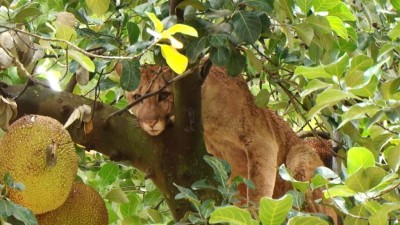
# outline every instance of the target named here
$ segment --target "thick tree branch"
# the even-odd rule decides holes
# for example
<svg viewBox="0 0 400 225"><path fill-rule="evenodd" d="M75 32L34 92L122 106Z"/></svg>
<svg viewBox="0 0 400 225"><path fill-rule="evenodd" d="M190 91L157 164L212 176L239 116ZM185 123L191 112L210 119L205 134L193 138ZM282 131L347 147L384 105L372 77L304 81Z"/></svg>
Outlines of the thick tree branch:
<svg viewBox="0 0 400 225"><path fill-rule="evenodd" d="M90 149L94 149L109 156L114 160L129 160L133 166L147 173L148 177L152 179L163 194L176 220L182 217L191 207L187 201L173 199L178 191L174 184L188 187L197 180L207 178L213 173L202 158L206 154L202 136L202 130L200 122L200 88L201 80L199 74L194 74L174 83L176 112L176 124L165 131L160 135L155 137L149 136L138 127L134 117L128 113L123 113L119 116L115 116L110 119L108 125L104 126L106 118L118 110L110 106L99 103L94 112L93 121L94 127L92 132L85 135L82 127L72 126L68 129L74 141ZM68 118L73 109L83 104L94 105L92 100L65 92L57 92L37 85L29 86L17 100L18 108L18 117L28 114L36 114L50 116L64 123ZM23 90L24 86L11 86L3 89L6 93L16 96ZM207 196L214 193L202 193Z"/></svg>

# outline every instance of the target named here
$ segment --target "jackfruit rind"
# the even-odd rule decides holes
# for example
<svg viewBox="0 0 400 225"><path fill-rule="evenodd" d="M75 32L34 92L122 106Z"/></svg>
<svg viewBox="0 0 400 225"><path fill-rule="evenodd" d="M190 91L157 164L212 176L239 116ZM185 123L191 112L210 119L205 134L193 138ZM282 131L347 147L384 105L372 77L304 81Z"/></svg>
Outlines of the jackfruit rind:
<svg viewBox="0 0 400 225"><path fill-rule="evenodd" d="M40 215L36 215L39 225L104 225L108 224L108 213L103 199L94 189L87 185L81 182L76 182L73 186L70 195L62 206L54 210Z"/></svg>
<svg viewBox="0 0 400 225"><path fill-rule="evenodd" d="M14 180L25 185L25 190L21 191L10 189L9 194L9 198L16 203L21 205L29 209L35 214L44 213L55 209L59 207L64 203L68 196L75 178L78 166L78 158L74 148L73 143L69 134L58 121L52 118L38 115L27 115L17 120L11 125L9 130L0 141L0 177L3 177L5 173L10 172ZM53 150L56 155L56 162L51 166L46 160L46 155L48 152L49 147L56 146Z"/></svg>

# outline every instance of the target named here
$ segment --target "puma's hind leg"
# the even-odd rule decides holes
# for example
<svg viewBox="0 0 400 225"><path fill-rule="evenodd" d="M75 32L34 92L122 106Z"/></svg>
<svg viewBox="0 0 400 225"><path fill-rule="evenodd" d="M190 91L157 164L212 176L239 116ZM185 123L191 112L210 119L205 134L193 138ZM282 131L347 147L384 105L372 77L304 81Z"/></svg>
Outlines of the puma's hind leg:
<svg viewBox="0 0 400 225"><path fill-rule="evenodd" d="M314 172L317 167L324 166L323 162L319 156L309 145L300 144L291 148L287 156L286 165L290 172L291 171L293 176L296 180L303 181L310 181L314 174ZM338 224L337 221L337 216L334 210L330 207L315 203L315 200L323 198L323 192L319 189L315 189L306 193L306 205L305 210L308 212L317 213L321 213L325 214L329 216L333 219L334 224Z"/></svg>

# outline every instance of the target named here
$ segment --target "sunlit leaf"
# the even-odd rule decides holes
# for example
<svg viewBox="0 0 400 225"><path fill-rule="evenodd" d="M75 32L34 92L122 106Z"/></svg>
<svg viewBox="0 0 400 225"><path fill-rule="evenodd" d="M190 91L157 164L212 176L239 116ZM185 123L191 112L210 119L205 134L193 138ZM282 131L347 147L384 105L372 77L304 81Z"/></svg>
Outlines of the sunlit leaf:
<svg viewBox="0 0 400 225"><path fill-rule="evenodd" d="M352 214L346 216L344 221L344 225L369 225L368 221L365 219L362 218L368 218L370 214L368 212L363 205L358 205L348 211ZM355 215L355 217L353 216L351 215Z"/></svg>
<svg viewBox="0 0 400 225"><path fill-rule="evenodd" d="M348 172L350 175L354 173L360 168L367 168L375 165L375 158L371 151L366 148L362 147L353 147L348 151L347 156L347 168Z"/></svg>
<svg viewBox="0 0 400 225"><path fill-rule="evenodd" d="M301 11L305 14L307 14L311 8L313 3L313 0L295 0L296 4L300 7Z"/></svg>
<svg viewBox="0 0 400 225"><path fill-rule="evenodd" d="M331 78L332 76L332 75L326 72L324 66L310 67L303 66L299 66L295 69L294 74L295 76L299 75L303 75L304 77L308 79L323 78Z"/></svg>
<svg viewBox="0 0 400 225"><path fill-rule="evenodd" d="M288 223L288 225L329 225L329 223L322 219L315 216L296 216L292 218L291 217Z"/></svg>
<svg viewBox="0 0 400 225"><path fill-rule="evenodd" d="M388 33L388 35L392 40L396 40L400 35L400 23L396 23L395 27L391 29Z"/></svg>
<svg viewBox="0 0 400 225"><path fill-rule="evenodd" d="M286 215L288 214L292 207L293 197L290 195L285 195L279 199L274 199L266 197L263 197L260 201L260 210L259 214L261 222L266 225L278 225L282 224L285 220L286 219Z"/></svg>
<svg viewBox="0 0 400 225"><path fill-rule="evenodd" d="M99 177L101 178L100 180L102 185L104 186L109 185L115 182L118 177L120 170L118 166L114 163L106 163L106 164L102 166L98 173Z"/></svg>
<svg viewBox="0 0 400 225"><path fill-rule="evenodd" d="M308 18L304 21L314 28L315 32L323 33L327 33L332 31L331 30L330 24L326 17L311 15L313 16L306 17Z"/></svg>
<svg viewBox="0 0 400 225"><path fill-rule="evenodd" d="M121 188L118 187L111 190L103 197L108 200L119 204L123 205L129 204L130 199L128 199L128 198Z"/></svg>
<svg viewBox="0 0 400 225"><path fill-rule="evenodd" d="M383 153L384 158L390 167L390 168L393 172L397 172L400 167L400 145L397 145L397 146L386 149Z"/></svg>
<svg viewBox="0 0 400 225"><path fill-rule="evenodd" d="M188 60L187 57L178 52L177 50L172 47L168 45L162 44L158 44L161 48L161 52L163 57L166 61L168 65L174 72L178 74L182 74L186 69L188 64Z"/></svg>
<svg viewBox="0 0 400 225"><path fill-rule="evenodd" d="M226 206L224 207L218 208L213 212L211 214L209 222L210 224L221 223L227 223L235 225L258 225L258 223L256 220L252 219L251 214L247 210L239 208L235 206Z"/></svg>
<svg viewBox="0 0 400 225"><path fill-rule="evenodd" d="M315 12L316 11L326 11L333 8L334 7L341 2L339 1L341 0L313 0L313 4Z"/></svg>
<svg viewBox="0 0 400 225"><path fill-rule="evenodd" d="M337 185L335 186L334 186L325 190L324 189L324 194L325 198L342 197L350 197L355 195L357 193L348 187L349 186L343 185Z"/></svg>
<svg viewBox="0 0 400 225"><path fill-rule="evenodd" d="M294 27L294 28L299 36L300 40L301 38L305 44L309 46L314 37L314 31L313 27L306 23L300 23L295 26Z"/></svg>
<svg viewBox="0 0 400 225"><path fill-rule="evenodd" d="M90 72L94 72L95 70L95 65L91 59L87 56L75 50L69 50L68 52L68 56L79 63L80 65L88 71Z"/></svg>
<svg viewBox="0 0 400 225"><path fill-rule="evenodd" d="M335 62L325 66L325 70L330 74L340 77L342 76L342 75L346 70L349 63L349 58L348 54L345 54L335 61L337 62Z"/></svg>
<svg viewBox="0 0 400 225"><path fill-rule="evenodd" d="M195 28L192 27L184 24L176 24L167 29L167 32L172 35L174 35L176 33L180 33L191 36L198 37L198 34Z"/></svg>
<svg viewBox="0 0 400 225"><path fill-rule="evenodd" d="M374 115L380 108L380 107L373 105L369 105L365 106L353 105L346 113L342 114L342 121L340 125L339 124L338 129L344 125L346 123L350 121L367 117L369 115Z"/></svg>
<svg viewBox="0 0 400 225"><path fill-rule="evenodd" d="M101 16L107 12L110 5L110 0L85 0L86 4L90 10L96 14L97 16Z"/></svg>
<svg viewBox="0 0 400 225"><path fill-rule="evenodd" d="M348 36L347 31L343 22L341 19L335 16L327 16L327 18L329 22L331 28L337 35L346 40L348 40Z"/></svg>
<svg viewBox="0 0 400 225"><path fill-rule="evenodd" d="M146 13L148 17L149 17L152 22L154 26L156 31L160 33L161 33L164 28L164 27L161 21L157 18L155 14L151 13Z"/></svg>
<svg viewBox="0 0 400 225"><path fill-rule="evenodd" d="M356 18L350 10L346 5L344 2L341 2L338 4L333 8L329 10L329 15L331 16L335 16L342 20L343 21L355 21L356 19Z"/></svg>

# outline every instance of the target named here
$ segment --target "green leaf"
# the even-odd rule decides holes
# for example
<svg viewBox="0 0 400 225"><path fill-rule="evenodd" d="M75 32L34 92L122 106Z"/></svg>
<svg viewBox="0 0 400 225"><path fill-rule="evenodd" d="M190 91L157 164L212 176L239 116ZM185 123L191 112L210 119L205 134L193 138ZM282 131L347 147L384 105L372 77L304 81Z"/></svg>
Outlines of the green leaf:
<svg viewBox="0 0 400 225"><path fill-rule="evenodd" d="M388 35L393 41L397 39L400 35L400 23L397 22L394 28L391 29L388 33Z"/></svg>
<svg viewBox="0 0 400 225"><path fill-rule="evenodd" d="M356 88L353 88L349 89L351 93L361 97L371 97L374 95L376 88L377 90L378 85L380 82L378 77L374 75L369 80L369 82Z"/></svg>
<svg viewBox="0 0 400 225"><path fill-rule="evenodd" d="M330 224L326 221L320 218L313 216L295 216L288 221L288 225L328 225Z"/></svg>
<svg viewBox="0 0 400 225"><path fill-rule="evenodd" d="M13 203L2 198L0 198L0 217L6 218L10 216L14 213L14 203Z"/></svg>
<svg viewBox="0 0 400 225"><path fill-rule="evenodd" d="M260 210L259 214L261 222L265 225L278 225L282 224L285 220L286 219L286 215L288 214L292 207L293 197L290 195L285 195L279 199L274 199L267 197L265 197L261 198L260 203Z"/></svg>
<svg viewBox="0 0 400 225"><path fill-rule="evenodd" d="M140 29L138 25L136 23L132 22L129 21L126 26L128 26L127 27L129 42L131 45L136 43L138 40L140 33Z"/></svg>
<svg viewBox="0 0 400 225"><path fill-rule="evenodd" d="M349 175L353 174L360 168L367 168L375 165L375 158L371 151L366 148L362 147L352 147L347 153L347 167Z"/></svg>
<svg viewBox="0 0 400 225"><path fill-rule="evenodd" d="M294 28L298 35L301 40L308 46L310 45L314 37L314 31L313 27L306 23L300 23L296 25L295 24Z"/></svg>
<svg viewBox="0 0 400 225"><path fill-rule="evenodd" d="M321 105L325 104L330 105L334 104L339 101L349 98L357 98L357 97L350 93L348 93L344 91L332 88L324 91L317 96L316 101L317 105Z"/></svg>
<svg viewBox="0 0 400 225"><path fill-rule="evenodd" d="M246 65L246 59L242 54L241 56L240 52L234 49L235 50L231 51L232 54L230 55L229 60L227 65L227 69L228 75L234 77L240 74L245 69Z"/></svg>
<svg viewBox="0 0 400 225"><path fill-rule="evenodd" d="M214 47L227 47L228 39L229 38L227 34L219 33L215 34L211 34L209 37L209 41L211 46Z"/></svg>
<svg viewBox="0 0 400 225"><path fill-rule="evenodd" d="M338 36L346 40L348 40L348 36L347 31L343 22L341 19L335 16L327 16L327 21L328 19L331 28Z"/></svg>
<svg viewBox="0 0 400 225"><path fill-rule="evenodd" d="M175 199L179 200L180 199L186 199L188 200L198 208L200 207L200 203L201 203L197 196L195 195L193 191L187 188L185 188L176 184L174 184L178 189L180 193L175 196Z"/></svg>
<svg viewBox="0 0 400 225"><path fill-rule="evenodd" d="M177 8L182 9L182 10L186 8L187 6L191 6L195 9L201 11L203 11L207 9L207 7L201 2L197 0L185 0L181 2L177 5Z"/></svg>
<svg viewBox="0 0 400 225"><path fill-rule="evenodd" d="M150 218L153 223L157 224L161 224L163 222L163 218L161 214L161 213L154 209L150 208L146 210L145 211Z"/></svg>
<svg viewBox="0 0 400 225"><path fill-rule="evenodd" d="M336 62L329 64L325 66L325 71L330 74L333 75L340 77L342 76L342 75L346 70L348 66L349 62L349 58L348 54L345 54L339 58Z"/></svg>
<svg viewBox="0 0 400 225"><path fill-rule="evenodd" d="M338 129L344 125L346 123L350 121L367 117L367 115L373 115L381 108L375 105L359 106L361 105L355 105L351 107L350 107L349 111L348 111L340 116L342 117L342 121L338 127L337 129Z"/></svg>
<svg viewBox="0 0 400 225"><path fill-rule="evenodd" d="M247 210L239 208L235 206L228 206L224 207L218 208L213 212L212 211L209 222L210 224L221 223L228 223L234 225L258 225L258 223L256 220L252 219L251 215Z"/></svg>
<svg viewBox="0 0 400 225"><path fill-rule="evenodd" d="M230 167L228 163L227 162L217 158L210 156L205 155L204 157L203 157L207 164L211 166L214 172L214 176L215 178L218 182L220 184L224 187L227 187L228 174L230 171Z"/></svg>
<svg viewBox="0 0 400 225"><path fill-rule="evenodd" d="M262 70L263 64L260 59L258 59L255 53L249 49L245 49L244 51L247 57L247 60L250 66L258 73L260 73Z"/></svg>
<svg viewBox="0 0 400 225"><path fill-rule="evenodd" d="M110 4L110 0L85 0L85 2L88 8L94 13L98 16L100 17L101 16L107 12Z"/></svg>
<svg viewBox="0 0 400 225"><path fill-rule="evenodd" d="M317 12L321 11L325 11L329 10L333 8L340 3L340 0L313 0L314 11L315 10Z"/></svg>
<svg viewBox="0 0 400 225"><path fill-rule="evenodd" d="M396 145L398 146L387 148L383 153L384 158L387 163L392 171L395 172L396 172L399 170L400 166L400 145Z"/></svg>
<svg viewBox="0 0 400 225"><path fill-rule="evenodd" d="M280 166L278 170L279 172L279 174L282 179L291 183L295 189L300 191L304 193L306 192L309 186L309 183L306 181L298 181L291 176L290 171L289 172L284 164Z"/></svg>
<svg viewBox="0 0 400 225"><path fill-rule="evenodd" d="M73 41L77 38L77 34L75 30L71 27L60 23L56 21L53 24L56 29L55 37L59 39L65 40L68 41ZM59 43L59 44L62 48L66 48L67 46L67 45L63 43Z"/></svg>
<svg viewBox="0 0 400 225"><path fill-rule="evenodd" d="M137 215L142 203L141 198L135 192L131 192L126 196L128 200L128 201L122 204L120 204L120 211L123 216L126 217L133 215Z"/></svg>
<svg viewBox="0 0 400 225"><path fill-rule="evenodd" d="M326 72L324 66L310 67L303 66L299 66L295 69L294 74L295 76L302 75L306 78L308 79L323 78L331 78L332 76L332 75Z"/></svg>
<svg viewBox="0 0 400 225"><path fill-rule="evenodd" d="M246 11L238 11L233 15L232 22L234 27L234 31L240 40L241 40L250 44L255 43L253 42L257 41L261 34L261 30L262 28L260 20L258 16L254 13Z"/></svg>
<svg viewBox="0 0 400 225"><path fill-rule="evenodd" d="M284 1L274 1L274 8L276 11L280 11L282 10L285 14L288 19L292 22L294 18L293 14L294 2L293 0L286 0Z"/></svg>
<svg viewBox="0 0 400 225"><path fill-rule="evenodd" d="M77 51L73 50L69 50L68 52L68 56L72 59L76 61L84 68L90 72L94 72L95 70L95 66L92 60L88 57Z"/></svg>
<svg viewBox="0 0 400 225"><path fill-rule="evenodd" d="M301 98L303 98L308 95L316 91L320 90L325 89L332 86L331 84L327 83L324 82L318 79L312 79L311 81L307 83L307 84L303 89L303 90L300 94Z"/></svg>
<svg viewBox="0 0 400 225"><path fill-rule="evenodd" d="M31 20L32 18L37 17L41 15L42 15L41 9L30 6L31 7L24 8L17 13L13 19L14 22L17 23L23 23L27 20Z"/></svg>
<svg viewBox="0 0 400 225"><path fill-rule="evenodd" d="M344 225L368 225L368 221L361 218L368 218L369 214L367 210L365 209L363 205L356 205L355 207L348 211L352 214L347 216L346 216L344 221ZM354 215L358 217L353 217L350 215Z"/></svg>
<svg viewBox="0 0 400 225"><path fill-rule="evenodd" d="M398 0L390 0L390 2L394 8L398 11L400 11L400 1Z"/></svg>
<svg viewBox="0 0 400 225"><path fill-rule="evenodd" d="M241 2L246 5L248 7L250 7L260 11L268 13L272 11L273 9L274 8L270 5L270 1L266 0L245 0Z"/></svg>
<svg viewBox="0 0 400 225"><path fill-rule="evenodd" d="M356 192L366 192L371 188L379 184L385 175L385 171L382 169L378 167L370 167L366 169L360 168L353 174L346 179L345 184L350 188Z"/></svg>
<svg viewBox="0 0 400 225"><path fill-rule="evenodd" d="M326 17L320 16L316 16L312 15L308 17L306 17L308 18L304 21L314 28L315 32L321 33L324 34L331 32L331 29L330 24Z"/></svg>
<svg viewBox="0 0 400 225"><path fill-rule="evenodd" d="M307 14L310 10L312 6L313 2L313 0L295 0L296 3L304 14Z"/></svg>
<svg viewBox="0 0 400 225"><path fill-rule="evenodd" d="M104 197L104 198L110 201L120 204L127 204L129 203L129 199L120 187L110 190Z"/></svg>
<svg viewBox="0 0 400 225"><path fill-rule="evenodd" d="M28 209L16 204L14 204L14 209L13 216L18 220L22 222L26 225L37 225L38 223L36 219L34 214L29 210Z"/></svg>
<svg viewBox="0 0 400 225"><path fill-rule="evenodd" d="M140 64L138 60L134 60L132 61L123 61L121 62L122 66L122 72L120 80L121 86L124 90L128 91L132 91L136 89L139 85L141 77Z"/></svg>
<svg viewBox="0 0 400 225"><path fill-rule="evenodd" d="M388 214L386 213L378 213L378 214L370 216L368 219L369 224L372 225L387 225L388 223Z"/></svg>
<svg viewBox="0 0 400 225"><path fill-rule="evenodd" d="M216 48L211 48L210 54L210 58L213 64L214 64L218 66L225 66L227 65L229 61L230 55L229 49L228 49L225 47L220 47Z"/></svg>
<svg viewBox="0 0 400 225"><path fill-rule="evenodd" d="M100 178L101 185L104 186L110 185L115 182L118 177L120 169L119 169L118 165L117 165L113 163L106 163L106 164L102 166L98 173L98 174Z"/></svg>
<svg viewBox="0 0 400 225"><path fill-rule="evenodd" d="M325 190L324 191L324 197L326 198L343 197L351 197L355 195L357 193L348 187L349 186L343 185L336 185L332 187Z"/></svg>
<svg viewBox="0 0 400 225"><path fill-rule="evenodd" d="M186 54L189 59L189 60L191 63L195 62L202 53L206 48L207 44L207 38L205 37L201 37L201 38L194 40L187 44L186 49Z"/></svg>
<svg viewBox="0 0 400 225"><path fill-rule="evenodd" d="M329 16L333 16L337 17L343 21L355 21L356 19L356 18L352 13L348 7L347 7L345 3L341 2L338 4L333 8L329 10Z"/></svg>

